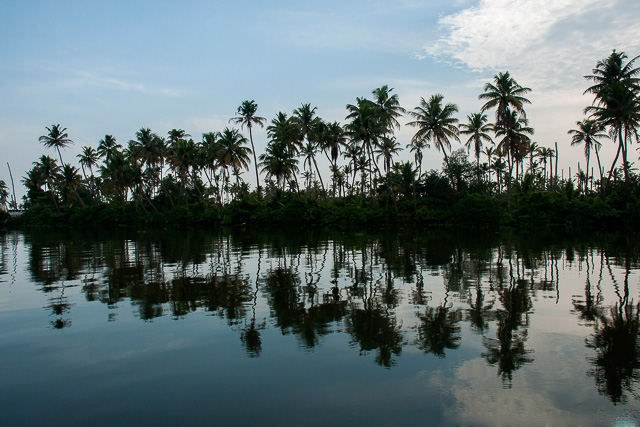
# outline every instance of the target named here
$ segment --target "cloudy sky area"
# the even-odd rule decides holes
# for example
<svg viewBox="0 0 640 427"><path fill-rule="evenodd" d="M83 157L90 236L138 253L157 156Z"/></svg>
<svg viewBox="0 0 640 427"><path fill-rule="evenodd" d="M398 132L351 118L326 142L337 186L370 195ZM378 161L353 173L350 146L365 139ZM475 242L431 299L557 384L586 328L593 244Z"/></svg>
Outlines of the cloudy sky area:
<svg viewBox="0 0 640 427"><path fill-rule="evenodd" d="M460 0L449 2L406 0L321 2L269 0L261 1L132 1L89 2L81 1L7 1L0 3L0 158L0 178L10 184L6 161L10 162L20 197L24 192L19 181L41 154L56 155L37 142L51 124L60 123L76 143L62 154L70 162L85 144L95 147L105 134L112 134L124 145L140 127L149 127L163 137L172 128L184 129L199 141L203 132L223 130L243 100L256 100L261 115L271 120L279 110L289 113L303 103L311 103L324 120L345 122L345 105L385 84L396 89L402 106L410 110L434 93L442 93L446 101L458 104L460 121L482 107L477 96L496 73L508 70L521 85L532 88L527 114L539 145L550 147L558 141L561 167L575 171L579 160L584 165L583 150L571 146L567 133L583 115L583 109L593 99L582 95L589 83L582 77L590 73L596 62L617 48L632 57L640 54L640 2L633 0ZM442 156L432 148L425 153L426 168L441 168ZM397 134L398 141L405 147L415 130L405 126ZM254 132L258 153L262 153L267 141L266 130ZM606 141L602 162L611 163L614 143ZM253 185L250 173L243 176Z"/></svg>

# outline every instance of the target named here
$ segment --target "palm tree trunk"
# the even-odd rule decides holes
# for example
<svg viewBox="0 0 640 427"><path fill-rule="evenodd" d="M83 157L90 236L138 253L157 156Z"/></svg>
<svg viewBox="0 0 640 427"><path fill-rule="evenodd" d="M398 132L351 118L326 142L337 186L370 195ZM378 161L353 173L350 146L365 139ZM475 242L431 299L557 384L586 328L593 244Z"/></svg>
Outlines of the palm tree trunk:
<svg viewBox="0 0 640 427"><path fill-rule="evenodd" d="M252 151L254 159L254 166L256 178L257 191L259 201L261 198L261 190L258 171L258 165L254 143L252 137L252 127L250 124L248 125L250 136L250 140L252 148Z"/></svg>

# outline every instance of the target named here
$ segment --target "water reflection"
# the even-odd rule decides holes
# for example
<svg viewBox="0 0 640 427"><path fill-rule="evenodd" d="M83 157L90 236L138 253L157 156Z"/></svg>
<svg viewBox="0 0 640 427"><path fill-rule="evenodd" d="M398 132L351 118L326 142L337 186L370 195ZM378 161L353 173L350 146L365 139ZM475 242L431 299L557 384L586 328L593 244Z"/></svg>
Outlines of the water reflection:
<svg viewBox="0 0 640 427"><path fill-rule="evenodd" d="M390 231L345 234L314 229L299 232L200 230L106 234L66 233L24 233L29 272L35 287L47 297L48 328L68 330L84 320L73 317L76 304L69 296L80 291L87 302L106 305L110 311L108 321L118 321L117 313L130 305L141 320L149 323L166 315L178 321L198 311L222 320L237 335L239 344L250 359L262 356L266 350L264 332L270 328L295 338L303 351L315 351L330 334L346 334L351 347L363 356L373 353L373 362L387 369L400 364L403 351L411 350L442 360L465 345L467 329L481 342L479 356L498 373L504 388L512 388L519 370L535 363L536 351L530 343L530 332L538 300L548 300L560 304L562 292L569 292L571 308L563 319L591 331L585 346L592 351L590 376L594 379L597 389L614 403L624 403L631 396L636 397L640 363L640 330L639 307L629 295L638 290L632 280L640 262L633 241L609 241L599 246L583 243L552 245L539 240L492 235L482 236ZM16 259L17 235L4 234L0 239L0 280L6 283ZM578 286L561 280L565 271L575 271L582 280Z"/></svg>

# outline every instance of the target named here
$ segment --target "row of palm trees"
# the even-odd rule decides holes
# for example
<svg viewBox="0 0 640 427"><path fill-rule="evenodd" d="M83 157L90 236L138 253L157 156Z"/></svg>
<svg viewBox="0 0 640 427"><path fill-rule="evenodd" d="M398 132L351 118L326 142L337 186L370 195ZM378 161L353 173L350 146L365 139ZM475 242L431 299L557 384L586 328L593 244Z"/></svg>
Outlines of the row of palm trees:
<svg viewBox="0 0 640 427"><path fill-rule="evenodd" d="M249 186L240 176L253 165L259 198L266 192L292 190L298 192L305 190L319 197L358 193L373 196L382 190L396 198L390 176L404 169L410 180L417 181L423 176L422 165L424 151L432 145L443 154L446 168L454 141L462 144L475 156L476 182L491 183L493 171L498 192L506 188L510 201L512 181L525 176L525 164L528 159L528 173L542 181L544 189L553 183L554 157L557 182L557 150L540 146L530 138L534 132L526 117L525 106L531 103L526 97L532 89L519 85L507 71L496 75L479 96L484 103L479 112L468 115L466 123L460 123L456 117L458 105L446 102L440 93L422 100L411 112L402 108L397 95L386 85L374 90L372 99L356 98L355 104L347 104L346 124L324 121L310 104L303 104L289 115L281 111L269 122L258 114L258 105L253 100L242 102L231 122L249 131L249 140L238 129L226 127L223 131L204 133L199 143L182 129L172 129L164 139L147 128L141 128L124 148L112 135L106 135L95 148L84 146L78 157L80 169L64 162L60 151L72 143L65 128L57 124L46 128L48 132L39 139L46 147L56 149L60 162L44 154L22 180L29 190L46 189L58 210L60 202L86 204L87 197L93 202L117 199L123 208L128 199L145 209L158 210L154 203L159 196L173 207L196 200L214 200L221 205L237 197L249 194ZM605 195L621 153L625 180L629 176L628 145L633 137L638 138L640 115L638 68L633 68L634 58L628 61L625 53L613 51L610 56L598 62L591 75L585 76L594 84L584 92L595 94L594 103L584 110L590 116L577 123L577 129L570 130L572 145L583 144L588 167L583 172L584 192L587 188L590 154L596 150L602 194ZM411 120L405 124L416 129L407 147L413 154L414 164L393 162L402 148L394 135L406 114ZM607 176L603 173L598 152L602 140L607 135L618 142L618 151ZM258 156L253 139L253 129L266 127L268 141L264 152ZM325 156L330 166L330 188L326 185L318 163L318 156ZM496 114L492 124L486 114L491 111ZM479 163L482 153L487 157L487 163ZM543 172L536 172L542 162Z"/></svg>

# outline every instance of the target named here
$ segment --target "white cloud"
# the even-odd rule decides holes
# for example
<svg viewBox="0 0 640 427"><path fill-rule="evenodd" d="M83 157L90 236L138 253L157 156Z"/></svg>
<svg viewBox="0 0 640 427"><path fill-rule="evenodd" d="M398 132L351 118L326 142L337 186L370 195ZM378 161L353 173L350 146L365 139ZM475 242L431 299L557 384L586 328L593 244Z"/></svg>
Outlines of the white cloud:
<svg viewBox="0 0 640 427"><path fill-rule="evenodd" d="M551 146L556 140L561 148L560 161L566 166L575 166L577 161L585 162L580 150L569 148L567 132L582 116L582 109L591 102L583 93L589 83L582 76L589 74L598 60L605 57L615 48L626 52L632 57L640 53L640 26L635 22L640 13L640 3L630 0L604 2L596 0L482 0L475 5L439 19L442 36L435 44L424 48L424 53L438 61L454 64L482 76L481 81L489 81L496 72L508 70L520 84L533 90L529 97L533 103L527 110L532 125L536 130L535 138L542 146ZM605 151L604 158L614 155Z"/></svg>

